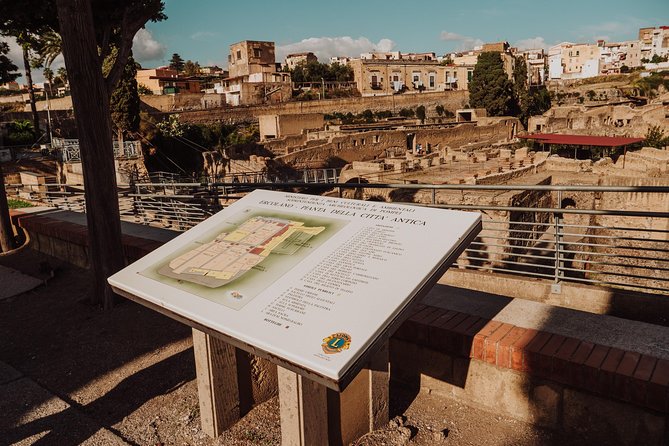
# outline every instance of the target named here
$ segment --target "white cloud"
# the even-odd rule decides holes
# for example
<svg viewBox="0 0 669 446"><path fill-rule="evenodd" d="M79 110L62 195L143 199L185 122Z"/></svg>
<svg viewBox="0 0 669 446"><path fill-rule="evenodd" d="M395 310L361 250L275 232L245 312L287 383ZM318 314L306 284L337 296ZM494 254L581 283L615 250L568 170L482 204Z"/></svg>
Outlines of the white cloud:
<svg viewBox="0 0 669 446"><path fill-rule="evenodd" d="M133 40L133 45L132 49L134 58L141 64L148 62L152 62L159 61L164 58L166 51L166 46L155 39L151 33L151 32L146 29L140 29L134 37Z"/></svg>
<svg viewBox="0 0 669 446"><path fill-rule="evenodd" d="M477 46L480 46L484 44L483 40L476 38L462 35L457 33L446 31L442 31L440 35L440 39L444 41L455 42L457 43L455 50L459 51L472 49Z"/></svg>
<svg viewBox="0 0 669 446"><path fill-rule="evenodd" d="M283 45L279 45L276 49L276 57L277 61L283 61L288 54L311 51L323 62L327 61L334 56L338 56L359 57L361 53L373 51L386 52L393 50L396 45L392 40L385 38L376 43L371 41L365 37L361 37L354 39L348 36L340 37L313 37L294 43Z"/></svg>
<svg viewBox="0 0 669 446"><path fill-rule="evenodd" d="M21 46L17 43L15 38L7 36L5 36L1 39L8 43L9 51L7 55L10 60L18 67L18 72L22 74L16 81L20 84L27 84L26 76L24 71L23 52ZM41 83L45 81L43 74L43 68L36 69L32 68L31 71L33 83ZM54 60L50 66L54 73L61 67L65 66L63 57L61 53Z"/></svg>
<svg viewBox="0 0 669 446"><path fill-rule="evenodd" d="M550 45L547 43L543 37L537 36L537 37L519 40L513 45L520 50L541 49L548 49Z"/></svg>

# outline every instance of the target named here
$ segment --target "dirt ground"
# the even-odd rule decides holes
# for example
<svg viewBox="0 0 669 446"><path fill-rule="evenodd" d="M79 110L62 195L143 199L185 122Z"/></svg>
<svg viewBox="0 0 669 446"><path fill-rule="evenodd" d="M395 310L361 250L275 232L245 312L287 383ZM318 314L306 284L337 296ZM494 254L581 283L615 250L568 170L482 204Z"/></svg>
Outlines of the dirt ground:
<svg viewBox="0 0 669 446"><path fill-rule="evenodd" d="M190 328L132 302L122 301L113 310L106 312L88 303L91 281L88 272L29 250L0 257L0 264L40 277L53 277L35 290L0 302L0 361L16 369L31 381L32 390L13 395L0 404L5 412L0 419L0 444L82 444L185 445L280 445L279 405L277 396L258 406L218 439L210 439L201 431ZM391 389L391 421L386 428L373 432L358 440L355 445L518 445L573 444L548 431L538 430L527 424L428 393L413 394L394 384ZM50 393L62 400L65 408L50 411Z"/></svg>

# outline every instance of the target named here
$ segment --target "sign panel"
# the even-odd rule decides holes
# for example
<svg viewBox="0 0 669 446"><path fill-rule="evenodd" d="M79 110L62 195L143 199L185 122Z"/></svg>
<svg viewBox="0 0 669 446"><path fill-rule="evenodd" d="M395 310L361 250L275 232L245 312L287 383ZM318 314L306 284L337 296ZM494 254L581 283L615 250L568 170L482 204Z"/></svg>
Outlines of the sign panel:
<svg viewBox="0 0 669 446"><path fill-rule="evenodd" d="M320 377L325 384L337 388L339 381L418 294L431 286L480 229L480 214L389 203L351 200L280 192L257 190L109 278L109 283L121 293L159 310L221 334L239 345L311 376Z"/></svg>

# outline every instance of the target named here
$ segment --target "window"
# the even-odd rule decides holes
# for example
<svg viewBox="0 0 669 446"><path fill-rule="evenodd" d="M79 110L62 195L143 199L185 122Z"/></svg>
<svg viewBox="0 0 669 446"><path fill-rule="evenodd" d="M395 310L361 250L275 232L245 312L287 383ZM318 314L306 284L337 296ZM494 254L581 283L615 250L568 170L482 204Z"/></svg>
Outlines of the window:
<svg viewBox="0 0 669 446"><path fill-rule="evenodd" d="M419 82L420 78L420 76L416 74L414 74L413 77L413 82L415 83Z"/></svg>
<svg viewBox="0 0 669 446"><path fill-rule="evenodd" d="M468 70L467 75L468 82L471 82L473 75L473 70Z"/></svg>
<svg viewBox="0 0 669 446"><path fill-rule="evenodd" d="M255 48L253 49L254 57L258 58L262 57L262 49L259 48Z"/></svg>
<svg viewBox="0 0 669 446"><path fill-rule="evenodd" d="M374 135L373 138L373 142L375 143L379 143L380 139L380 136L378 135Z"/></svg>
<svg viewBox="0 0 669 446"><path fill-rule="evenodd" d="M434 73L430 73L429 78L429 88L431 88L431 89L435 88L435 75Z"/></svg>
<svg viewBox="0 0 669 446"><path fill-rule="evenodd" d="M237 60L241 59L241 50L237 50Z"/></svg>

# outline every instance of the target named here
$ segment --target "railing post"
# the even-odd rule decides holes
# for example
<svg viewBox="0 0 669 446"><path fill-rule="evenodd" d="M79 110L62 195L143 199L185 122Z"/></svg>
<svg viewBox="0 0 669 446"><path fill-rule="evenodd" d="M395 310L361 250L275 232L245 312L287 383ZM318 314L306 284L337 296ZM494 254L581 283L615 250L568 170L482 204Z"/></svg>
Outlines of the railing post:
<svg viewBox="0 0 669 446"><path fill-rule="evenodd" d="M561 244L563 236L562 235L562 214L559 212L554 212L554 222L555 226L554 230L555 234L555 261L554 282L551 287L551 292L557 294L561 294L561 272L563 265L562 261ZM562 191L558 190L557 193L557 204L561 209L562 199Z"/></svg>

